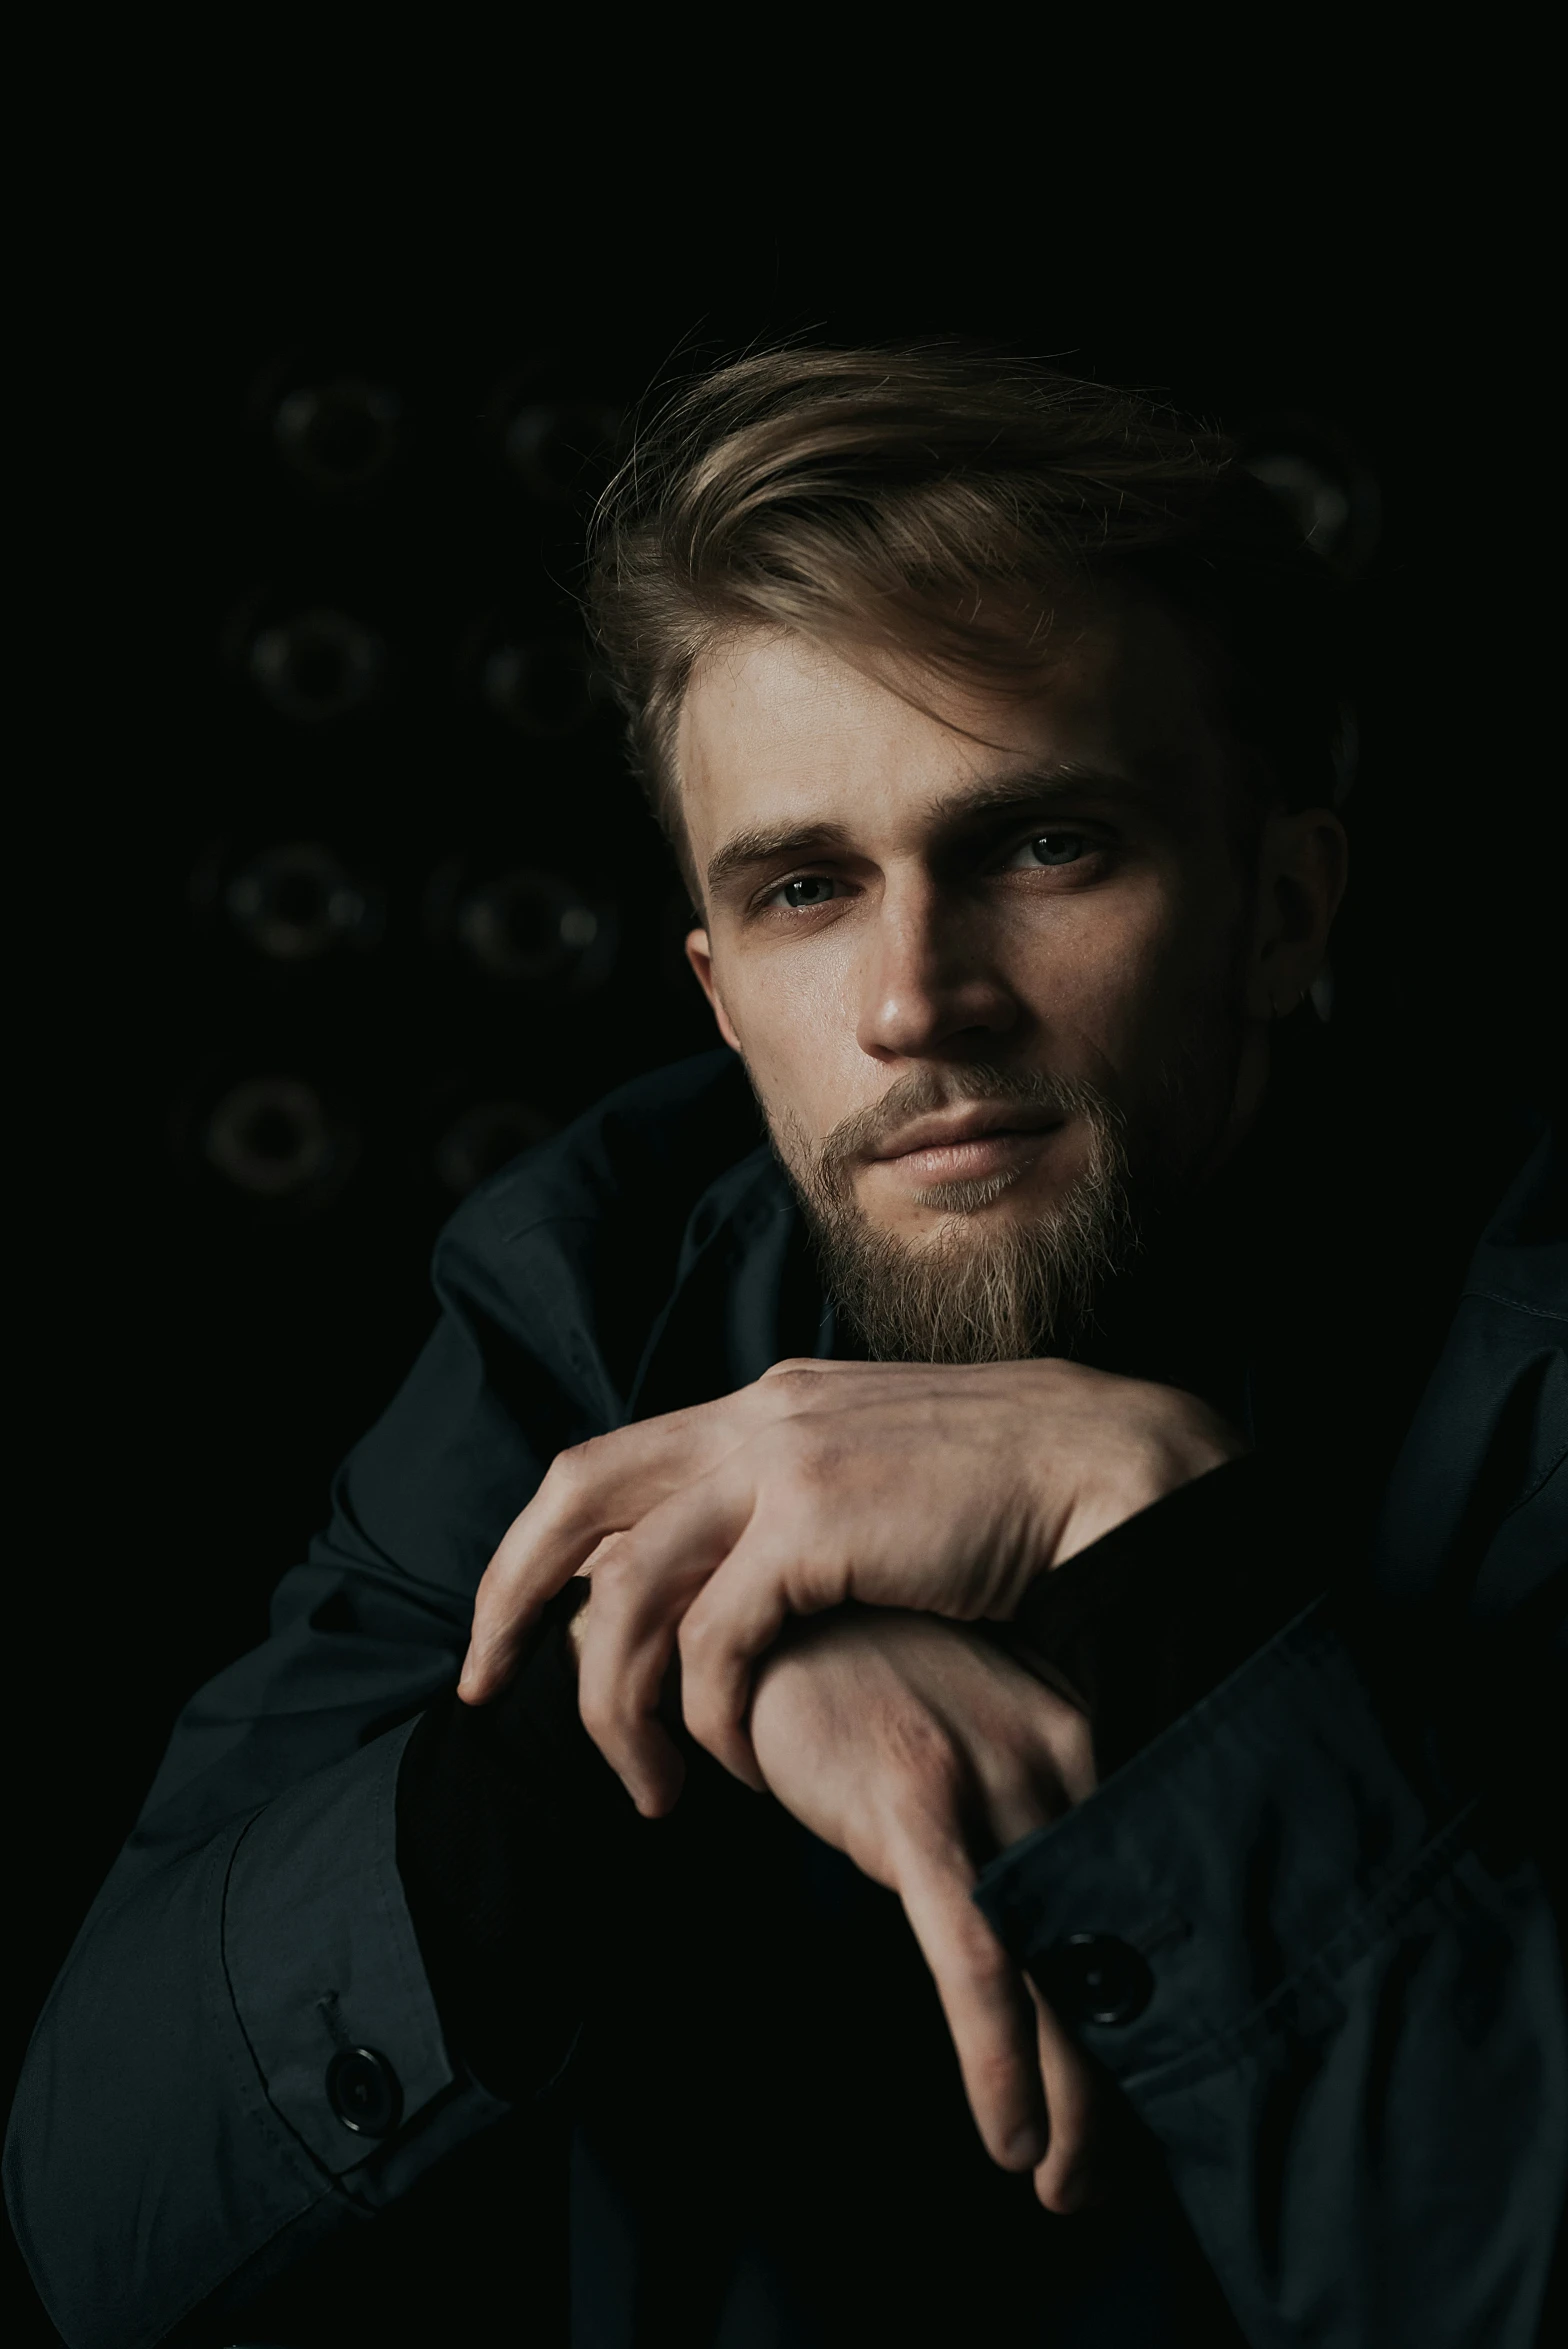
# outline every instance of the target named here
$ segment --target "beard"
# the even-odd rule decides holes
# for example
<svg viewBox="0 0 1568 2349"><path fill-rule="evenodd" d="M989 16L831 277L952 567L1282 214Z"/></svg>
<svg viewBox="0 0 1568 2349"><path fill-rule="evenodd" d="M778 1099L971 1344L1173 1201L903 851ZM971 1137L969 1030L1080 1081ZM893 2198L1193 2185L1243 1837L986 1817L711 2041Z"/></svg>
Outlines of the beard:
<svg viewBox="0 0 1568 2349"><path fill-rule="evenodd" d="M894 1084L880 1102L846 1120L818 1146L786 1115L770 1119L775 1144L800 1198L834 1305L853 1323L872 1359L960 1364L1005 1361L1074 1351L1092 1325L1098 1299L1121 1276L1141 1243L1123 1117L1105 1095L1083 1081L969 1064L944 1070L917 1070ZM909 1239L873 1224L855 1196L854 1169L884 1136L916 1117L975 1099L1017 1105L1077 1125L1086 1138L1085 1161L1062 1195L1033 1216L1003 1220L983 1213L1014 1186L1013 1173L950 1183L915 1196L942 1217L930 1235Z"/></svg>

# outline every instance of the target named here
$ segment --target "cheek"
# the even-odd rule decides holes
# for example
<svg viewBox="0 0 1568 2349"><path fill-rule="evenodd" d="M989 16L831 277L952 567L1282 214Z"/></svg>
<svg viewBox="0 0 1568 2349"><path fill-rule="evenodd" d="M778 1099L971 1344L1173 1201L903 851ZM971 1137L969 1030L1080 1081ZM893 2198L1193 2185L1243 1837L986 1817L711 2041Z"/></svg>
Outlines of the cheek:
<svg viewBox="0 0 1568 2349"><path fill-rule="evenodd" d="M831 943L823 939L809 951L715 962L715 982L743 1052L751 1078L769 1112L786 1111L811 1135L822 1136L862 1101L865 1065L856 1041L856 1014L847 953L824 951Z"/></svg>
<svg viewBox="0 0 1568 2349"><path fill-rule="evenodd" d="M1238 909L1234 888L1218 885L1219 875L1203 875L1201 883L1179 889L1160 878L1086 896L1080 905L1059 908L1049 927L1020 934L1012 961L1014 986L1053 1045L1058 1066L1116 1089L1116 1082L1214 1026L1216 1009L1228 999L1233 985Z"/></svg>
<svg viewBox="0 0 1568 2349"><path fill-rule="evenodd" d="M1008 958L1011 984L1047 1033L1092 1039L1113 1058L1127 1033L1143 1025L1180 958L1181 925L1168 893L1149 887L1128 886L1114 891L1086 892L1082 898L1053 906L1050 920L1019 922Z"/></svg>

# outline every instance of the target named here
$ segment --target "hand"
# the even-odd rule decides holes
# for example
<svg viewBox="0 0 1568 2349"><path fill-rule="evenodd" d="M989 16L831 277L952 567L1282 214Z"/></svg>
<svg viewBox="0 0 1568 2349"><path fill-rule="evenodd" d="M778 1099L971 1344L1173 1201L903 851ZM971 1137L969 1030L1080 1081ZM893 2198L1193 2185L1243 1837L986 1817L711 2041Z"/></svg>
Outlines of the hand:
<svg viewBox="0 0 1568 2349"><path fill-rule="evenodd" d="M899 1898L935 1980L980 2135L992 2157L1008 2170L1034 2169L1037 2196L1052 2211L1074 2210L1094 2194L1108 2109L1094 2073L1039 1997L1014 1968L970 1896L983 1860L1084 1800L1094 1784L1091 1736L1083 1716L977 1636L923 1616L852 1611L797 1630L760 1668L752 1710L752 1737L763 1780L786 1809Z"/></svg>
<svg viewBox="0 0 1568 2349"><path fill-rule="evenodd" d="M924 1610L957 1620L1010 1619L1030 1581L1166 1493L1243 1450L1241 1440L1202 1402L1178 1391L1051 1360L965 1367L789 1361L722 1401L628 1427L562 1454L499 1546L478 1589L471 1645L458 1693L484 1703L504 1686L539 1607L577 1571L592 1570L595 1595L582 1652L581 1699L585 1724L646 1815L667 1811L679 1791L683 1765L653 1715L678 1635L685 1718L693 1736L743 1780L761 1783L744 1722L752 1667L790 1615L809 1615L851 1601Z"/></svg>

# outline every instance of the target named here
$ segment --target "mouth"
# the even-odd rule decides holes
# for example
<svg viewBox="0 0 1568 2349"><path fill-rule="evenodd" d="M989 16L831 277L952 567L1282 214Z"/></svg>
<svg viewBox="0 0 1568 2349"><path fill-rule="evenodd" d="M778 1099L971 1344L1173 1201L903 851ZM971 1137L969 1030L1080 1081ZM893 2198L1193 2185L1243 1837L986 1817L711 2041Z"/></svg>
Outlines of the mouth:
<svg viewBox="0 0 1568 2349"><path fill-rule="evenodd" d="M871 1164L882 1164L924 1187L980 1179L1016 1169L1039 1152L1065 1121L1059 1111L1003 1103L971 1104L918 1119L892 1134L872 1153Z"/></svg>

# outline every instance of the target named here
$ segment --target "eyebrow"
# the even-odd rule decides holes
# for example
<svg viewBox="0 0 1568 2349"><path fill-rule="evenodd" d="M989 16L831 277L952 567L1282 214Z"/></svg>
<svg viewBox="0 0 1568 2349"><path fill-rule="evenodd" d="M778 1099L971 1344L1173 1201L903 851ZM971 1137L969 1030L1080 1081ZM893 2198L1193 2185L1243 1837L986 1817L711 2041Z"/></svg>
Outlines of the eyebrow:
<svg viewBox="0 0 1568 2349"><path fill-rule="evenodd" d="M1010 814L1023 815L1050 808L1051 803L1088 797L1145 806L1162 796L1158 785L1065 762L960 788L928 804L927 815L937 833L950 836ZM851 846L852 836L843 824L817 824L753 828L734 835L709 860L705 878L712 894L741 876L784 859L842 853Z"/></svg>
<svg viewBox="0 0 1568 2349"><path fill-rule="evenodd" d="M845 850L849 843L849 834L842 825L816 824L803 826L759 827L735 835L709 859L705 878L712 893L741 875L779 860Z"/></svg>

